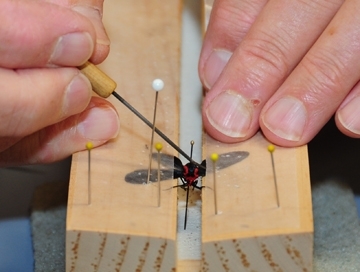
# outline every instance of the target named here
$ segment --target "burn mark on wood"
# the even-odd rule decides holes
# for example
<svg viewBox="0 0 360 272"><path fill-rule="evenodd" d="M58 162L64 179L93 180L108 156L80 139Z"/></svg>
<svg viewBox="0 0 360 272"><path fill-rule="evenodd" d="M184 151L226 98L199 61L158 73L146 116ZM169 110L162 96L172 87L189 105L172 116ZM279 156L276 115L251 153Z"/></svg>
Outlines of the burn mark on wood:
<svg viewBox="0 0 360 272"><path fill-rule="evenodd" d="M224 269L224 271L230 271L230 269L228 265L229 260L226 257L226 252L223 247L224 246L219 245L218 243L214 243L214 246L220 259L221 264Z"/></svg>
<svg viewBox="0 0 360 272"><path fill-rule="evenodd" d="M75 271L76 261L78 258L79 245L81 237L81 232L78 232L76 236L76 240L71 242L72 247L71 249L72 255L70 259L71 259L71 263L70 272L71 272Z"/></svg>
<svg viewBox="0 0 360 272"><path fill-rule="evenodd" d="M239 240L233 239L232 241L237 254L238 254L239 257L243 266L243 267L248 268L250 267L250 264L248 260L247 261L247 256L241 249L241 244Z"/></svg>
<svg viewBox="0 0 360 272"><path fill-rule="evenodd" d="M202 251L202 258L201 271L204 272L208 272L209 270L209 264L206 260L204 251L203 253Z"/></svg>
<svg viewBox="0 0 360 272"><path fill-rule="evenodd" d="M94 262L90 264L93 266L94 270L94 272L97 272L99 269L100 263L102 259L104 250L106 243L107 237L107 233L98 233L99 237L100 235L101 242L99 246L98 255L98 256L94 258Z"/></svg>
<svg viewBox="0 0 360 272"><path fill-rule="evenodd" d="M266 245L262 243L261 246L261 252L263 256L269 265L272 267L273 271L279 272L283 272L282 270L277 263L274 262L271 252L267 249Z"/></svg>
<svg viewBox="0 0 360 272"><path fill-rule="evenodd" d="M159 250L158 251L159 255L157 257L155 261L154 267L155 271L160 271L163 260L165 253L167 245L167 241L165 240L163 244L161 245Z"/></svg>
<svg viewBox="0 0 360 272"><path fill-rule="evenodd" d="M121 270L121 268L125 259L125 255L126 255L130 239L130 236L126 236L121 239L120 242L121 247L118 253L117 252L118 260L116 264L115 270L116 272L120 272Z"/></svg>
<svg viewBox="0 0 360 272"><path fill-rule="evenodd" d="M140 272L143 271L143 268L145 264L146 258L148 252L149 246L149 242L146 242L142 251L139 257L139 262L136 269L136 272Z"/></svg>
<svg viewBox="0 0 360 272"><path fill-rule="evenodd" d="M286 251L293 261L297 266L303 269L303 272L307 272L306 265L300 252L297 248L289 243L286 243ZM292 240L292 238L288 236L286 238L290 243Z"/></svg>

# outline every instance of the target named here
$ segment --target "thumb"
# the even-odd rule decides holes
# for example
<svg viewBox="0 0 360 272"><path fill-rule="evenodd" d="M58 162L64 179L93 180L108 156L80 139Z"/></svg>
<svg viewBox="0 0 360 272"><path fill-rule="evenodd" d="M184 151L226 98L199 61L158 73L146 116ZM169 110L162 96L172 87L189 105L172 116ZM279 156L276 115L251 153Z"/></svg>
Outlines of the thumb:
<svg viewBox="0 0 360 272"><path fill-rule="evenodd" d="M89 20L75 12L63 7L49 3L37 1L3 0L0 3L0 16L1 20L0 31L0 38L1 42L0 51L0 67L7 68L29 68L49 66L79 66L89 59L92 54L94 49L95 31L93 25Z"/></svg>
<svg viewBox="0 0 360 272"><path fill-rule="evenodd" d="M96 35L96 39L95 48L93 54L90 59L94 64L102 63L109 53L110 45L110 41L109 39L102 21L103 11L103 0L60 0L48 0L48 2L66 7L70 9L79 13L91 21L95 30Z"/></svg>

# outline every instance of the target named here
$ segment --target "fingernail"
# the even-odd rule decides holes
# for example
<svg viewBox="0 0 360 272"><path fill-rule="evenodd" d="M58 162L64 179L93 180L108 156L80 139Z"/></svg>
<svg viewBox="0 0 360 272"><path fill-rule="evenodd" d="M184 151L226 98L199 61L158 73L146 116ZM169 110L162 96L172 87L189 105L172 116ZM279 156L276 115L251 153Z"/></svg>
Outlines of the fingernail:
<svg viewBox="0 0 360 272"><path fill-rule="evenodd" d="M220 132L227 136L232 137L245 137L249 129L252 117L252 108L249 102L246 100L239 94L233 91L229 90L220 94L216 97L214 99L207 108L205 113L211 125L215 128Z"/></svg>
<svg viewBox="0 0 360 272"><path fill-rule="evenodd" d="M57 42L54 49L53 53L50 58L49 63L57 65L78 66L82 64L90 58L94 49L94 45L91 37L89 33L85 32L74 32L76 33L71 33L60 37Z"/></svg>
<svg viewBox="0 0 360 272"><path fill-rule="evenodd" d="M118 116L115 110L107 105L102 107L94 107L87 110L81 114L80 118L82 121L77 125L78 130L86 139L96 141L104 141L115 138L118 134L119 130L119 125Z"/></svg>
<svg viewBox="0 0 360 272"><path fill-rule="evenodd" d="M63 116L69 116L83 111L90 101L92 88L89 81L83 74L79 73L72 80L68 86L65 93L65 97L63 105Z"/></svg>
<svg viewBox="0 0 360 272"><path fill-rule="evenodd" d="M220 50L213 50L206 62L204 68L204 74L205 84L207 88L211 88L214 84L222 72L228 61L232 55L232 53L228 51L222 50L218 49Z"/></svg>
<svg viewBox="0 0 360 272"><path fill-rule="evenodd" d="M264 124L271 132L275 134L279 137L291 141L298 141L301 139L305 126L307 118L307 114L306 109L301 101L293 97L286 97L281 99L276 102L269 108L265 114L262 119Z"/></svg>
<svg viewBox="0 0 360 272"><path fill-rule="evenodd" d="M98 44L105 45L110 45L110 41L107 35L104 27L102 21L102 15L100 10L95 6L83 5L79 4L72 7L72 10L76 11L83 15L92 21L95 28L96 29L97 37L96 43Z"/></svg>
<svg viewBox="0 0 360 272"><path fill-rule="evenodd" d="M344 107L338 112L338 119L345 128L352 132L356 134L360 134L360 106L359 108L360 102L360 97L355 97Z"/></svg>

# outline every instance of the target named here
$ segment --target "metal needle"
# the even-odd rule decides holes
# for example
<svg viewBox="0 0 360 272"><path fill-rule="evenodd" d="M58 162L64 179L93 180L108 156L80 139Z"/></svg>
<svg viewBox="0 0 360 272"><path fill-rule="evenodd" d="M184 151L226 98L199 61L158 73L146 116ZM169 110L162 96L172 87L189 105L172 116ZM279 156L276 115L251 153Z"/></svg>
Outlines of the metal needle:
<svg viewBox="0 0 360 272"><path fill-rule="evenodd" d="M88 150L88 205L92 204L91 203L91 149L93 149L93 145L92 142L88 142L86 145L86 149Z"/></svg>
<svg viewBox="0 0 360 272"><path fill-rule="evenodd" d="M214 198L215 212L216 216L218 214L217 197L216 191L217 193L216 174L216 163L219 157L217 153L213 153L212 155L211 153L211 159L213 163L213 172L214 188Z"/></svg>
<svg viewBox="0 0 360 272"><path fill-rule="evenodd" d="M116 92L114 91L112 94L124 105L138 117L147 125L151 128L154 128L155 132L165 141L188 160L189 161L193 163L199 167L204 168L203 166L196 162L172 141L162 132L157 128L149 121L139 112L133 107L122 97Z"/></svg>
<svg viewBox="0 0 360 272"><path fill-rule="evenodd" d="M160 173L161 175L160 168L160 158L161 154L160 153L163 147L161 143L157 143L156 145L155 143L155 148L158 152L157 156L158 166L157 173L158 191L158 207L160 207L161 203L161 184L160 179L161 181Z"/></svg>
<svg viewBox="0 0 360 272"><path fill-rule="evenodd" d="M156 91L154 108L153 121L153 125L152 130L150 147L154 146L153 145L155 128L156 114L157 110L158 92L162 90L164 86L164 82L160 79L155 79L152 84L153 89ZM147 183L149 183L150 179L151 168L152 162L152 148L150 148L149 151L149 165L148 170Z"/></svg>
<svg viewBox="0 0 360 272"><path fill-rule="evenodd" d="M125 106L138 117L147 125L151 128L154 128L155 132L165 141L189 161L200 167L203 169L205 167L194 161L181 149L162 132L158 129L140 113L133 107L121 96L115 91L117 85L115 81L114 81L98 68L94 64L87 62L79 68L84 75L89 79L92 85L93 90L101 97L106 98L112 94L116 98Z"/></svg>
<svg viewBox="0 0 360 272"><path fill-rule="evenodd" d="M279 202L279 198L277 182L275 167L274 162L274 158L273 154L275 150L275 146L271 144L268 147L268 151L270 152L272 165L273 172L274 182L276 193L276 199L278 208L280 206Z"/></svg>

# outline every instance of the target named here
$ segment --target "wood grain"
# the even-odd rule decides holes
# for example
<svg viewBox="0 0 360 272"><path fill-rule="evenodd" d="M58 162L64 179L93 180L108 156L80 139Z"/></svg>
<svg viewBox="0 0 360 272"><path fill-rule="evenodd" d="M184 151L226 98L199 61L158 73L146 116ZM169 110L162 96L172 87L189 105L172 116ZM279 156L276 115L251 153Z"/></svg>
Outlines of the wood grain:
<svg viewBox="0 0 360 272"><path fill-rule="evenodd" d="M173 271L176 266L176 190L161 191L161 207L157 207L157 184L136 185L125 182L125 175L135 170L147 168L151 129L145 125L125 107L111 97L111 100L118 110L121 120L121 131L118 138L101 147L91 151L91 204L87 206L87 152L81 152L73 156L68 204L67 225L67 246L66 267L67 271ZM104 23L112 42L110 55L100 68L118 83L117 91L151 121L152 117L155 93L150 86L155 78L162 78L165 83L164 89L159 96L157 120L156 126L174 141L178 140L178 105L180 41L180 24L181 2L177 0L165 1L122 1L110 0L105 2L104 13ZM176 182L171 180L161 182L163 188L169 188ZM174 154L172 149L164 143L163 153ZM161 140L155 136L155 142Z"/></svg>
<svg viewBox="0 0 360 272"><path fill-rule="evenodd" d="M92 86L93 91L103 98L106 98L110 96L116 88L117 86L116 82L112 80L109 76L102 71L96 66L90 62L86 62L86 63L79 67L78 67L83 74L88 78Z"/></svg>

